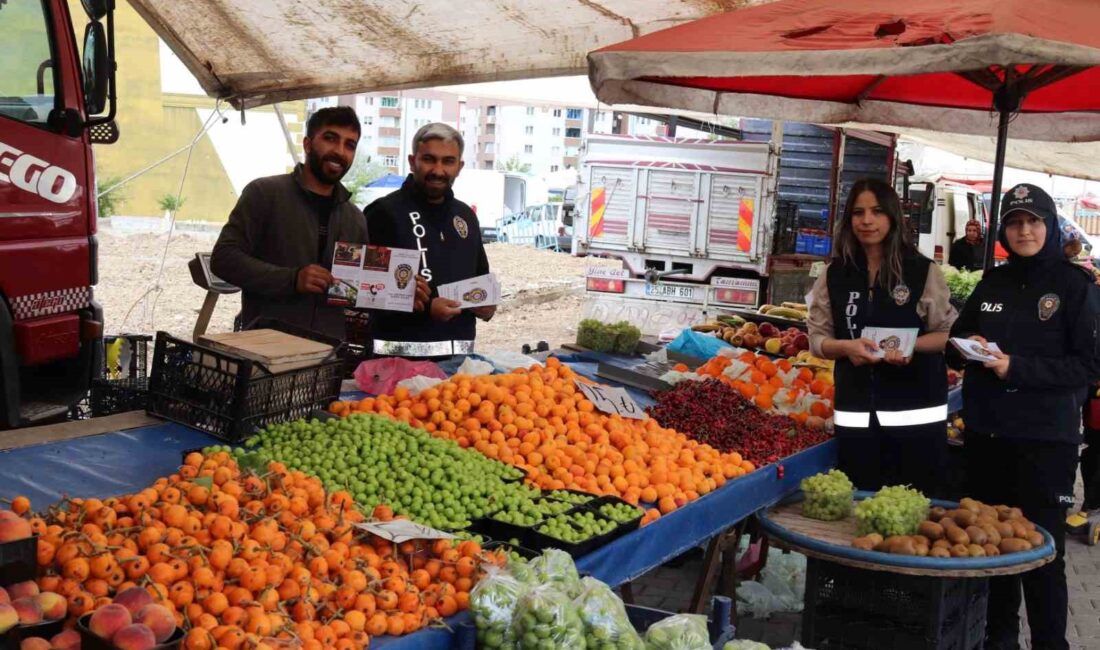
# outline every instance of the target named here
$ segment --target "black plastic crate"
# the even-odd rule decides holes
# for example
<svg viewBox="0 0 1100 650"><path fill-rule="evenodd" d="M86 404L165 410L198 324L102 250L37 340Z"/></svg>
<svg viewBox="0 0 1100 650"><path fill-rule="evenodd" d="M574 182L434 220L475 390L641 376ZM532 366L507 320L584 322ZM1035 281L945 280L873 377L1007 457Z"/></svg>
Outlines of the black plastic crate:
<svg viewBox="0 0 1100 650"><path fill-rule="evenodd" d="M130 378L118 380L111 380L99 378L92 380L89 401L90 412L92 417L101 417L134 410L145 410L147 406L148 389L149 379L143 376L139 378Z"/></svg>
<svg viewBox="0 0 1100 650"><path fill-rule="evenodd" d="M316 409L325 408L338 397L343 376L343 362L335 358L314 366L273 374L261 364L173 337L164 332L157 332L152 375L149 382L148 409L150 414L187 425L231 443L241 442L257 430L268 425L304 417Z"/></svg>
<svg viewBox="0 0 1100 650"><path fill-rule="evenodd" d="M37 561L37 545L38 539L36 535L29 538L7 542L0 544L0 587L5 587L25 581L32 580L36 577Z"/></svg>
<svg viewBox="0 0 1100 650"><path fill-rule="evenodd" d="M48 641L63 630L64 619L53 621L46 621L31 625L18 625L0 636L0 650L19 650L21 643L24 639L36 637L44 638Z"/></svg>
<svg viewBox="0 0 1100 650"><path fill-rule="evenodd" d="M799 212L798 204L787 201L779 201L776 210L776 225L773 238L773 254L794 254L796 249L797 235L800 227Z"/></svg>
<svg viewBox="0 0 1100 650"><path fill-rule="evenodd" d="M810 557L808 561L805 603L802 626L802 644L823 650L845 649L870 650L889 646L893 650L971 650L981 647L984 637L988 591L988 578L945 578L906 575L848 567Z"/></svg>
<svg viewBox="0 0 1100 650"><path fill-rule="evenodd" d="M147 379L149 369L149 343L153 340L152 336L139 334L121 334L104 336L104 344L105 348L120 339L124 339L130 346L130 356L124 365L121 358L119 364L113 367L108 363L106 353L104 357L103 378L110 380L137 379Z"/></svg>
<svg viewBox="0 0 1100 650"><path fill-rule="evenodd" d="M600 512L600 507L607 504L618 505L627 505L633 508L637 511L636 517L626 522L618 523L616 529L609 534L608 542L637 530L640 526L645 513L644 509L634 505L618 497L612 495L608 495L597 498L582 507L593 511L609 519L611 518L605 514Z"/></svg>
<svg viewBox="0 0 1100 650"><path fill-rule="evenodd" d="M618 527L607 532L576 543L571 543L541 532L537 526L529 529L527 540L524 545L539 552L551 548L555 548L566 552L574 558L579 558L606 544L621 535ZM596 515L601 518L608 520L601 515Z"/></svg>

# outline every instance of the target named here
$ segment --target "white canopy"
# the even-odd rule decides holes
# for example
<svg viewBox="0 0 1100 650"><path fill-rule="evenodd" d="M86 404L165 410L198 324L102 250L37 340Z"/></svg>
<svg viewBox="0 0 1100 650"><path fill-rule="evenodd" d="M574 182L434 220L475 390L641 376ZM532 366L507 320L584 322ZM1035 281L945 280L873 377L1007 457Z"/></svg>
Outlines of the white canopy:
<svg viewBox="0 0 1100 650"><path fill-rule="evenodd" d="M456 2L395 0L130 0L133 6L187 66L210 96L228 98L237 106L250 107L279 101L379 90L577 74L587 71L586 55L591 50L663 28L751 4L760 4L760 0L473 0Z"/></svg>

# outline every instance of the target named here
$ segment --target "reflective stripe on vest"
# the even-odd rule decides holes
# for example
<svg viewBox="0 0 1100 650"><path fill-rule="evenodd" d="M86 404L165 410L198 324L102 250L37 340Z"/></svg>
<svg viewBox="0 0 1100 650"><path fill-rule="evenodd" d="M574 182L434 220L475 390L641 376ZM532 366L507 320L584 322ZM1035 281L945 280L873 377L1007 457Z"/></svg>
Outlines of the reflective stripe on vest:
<svg viewBox="0 0 1100 650"><path fill-rule="evenodd" d="M918 409L899 411L876 411L875 414L880 425L884 427L895 427L914 426L946 421L948 413L948 406L944 405ZM871 412L840 411L834 411L834 425L852 428L869 428Z"/></svg>

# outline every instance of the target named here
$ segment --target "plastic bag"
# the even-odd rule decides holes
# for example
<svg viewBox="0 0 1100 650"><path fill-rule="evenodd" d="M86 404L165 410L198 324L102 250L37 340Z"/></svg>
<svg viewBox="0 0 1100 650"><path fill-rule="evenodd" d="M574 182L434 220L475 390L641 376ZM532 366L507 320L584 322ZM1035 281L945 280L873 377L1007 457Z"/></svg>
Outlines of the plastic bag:
<svg viewBox="0 0 1100 650"><path fill-rule="evenodd" d="M572 557L566 552L556 549L547 549L543 554L531 561L530 564L537 578L538 583L555 587L572 599L580 595L582 588L580 578Z"/></svg>
<svg viewBox="0 0 1100 650"><path fill-rule="evenodd" d="M514 640L511 627L516 607L520 599L528 588L503 570L490 566L487 570L486 575L470 592L470 610L477 628L477 639L479 648L494 649L514 648Z"/></svg>
<svg viewBox="0 0 1100 650"><path fill-rule="evenodd" d="M746 611L754 618L766 618L777 612L793 613L802 611L805 589L806 557L796 553L784 553L776 549L770 549L767 562L757 581L746 581L739 584L736 593L740 610Z"/></svg>
<svg viewBox="0 0 1100 650"><path fill-rule="evenodd" d="M716 337L686 329L681 332L679 336L667 346L669 350L702 359L708 359L718 354L721 349L731 347L728 343Z"/></svg>
<svg viewBox="0 0 1100 650"><path fill-rule="evenodd" d="M539 361L533 358L519 353L509 352L492 352L494 353L481 354L482 357L492 364L494 368L502 372L510 372L518 368L529 368L533 365L543 365Z"/></svg>
<svg viewBox="0 0 1100 650"><path fill-rule="evenodd" d="M586 577L581 580L583 591L575 602L584 623L589 648L613 647L617 650L645 650L645 646L641 638L631 624L622 601L607 585L593 578Z"/></svg>
<svg viewBox="0 0 1100 650"><path fill-rule="evenodd" d="M397 383L397 386L407 388L414 397L422 392L444 381L444 379L421 376L417 376L412 378L403 380Z"/></svg>
<svg viewBox="0 0 1100 650"><path fill-rule="evenodd" d="M712 646L709 639L709 634L706 616L695 614L678 614L662 620L652 625L646 632L645 639L648 650L710 650Z"/></svg>
<svg viewBox="0 0 1100 650"><path fill-rule="evenodd" d="M770 646L760 642L745 640L735 640L727 643L723 646L723 650L771 650Z"/></svg>
<svg viewBox="0 0 1100 650"><path fill-rule="evenodd" d="M454 374L460 374L470 376L480 376L489 375L494 372L494 367L491 363L470 357L466 357Z"/></svg>
<svg viewBox="0 0 1100 650"><path fill-rule="evenodd" d="M544 584L535 587L522 596L516 608L512 628L518 650L543 650L548 647L563 649L586 648L584 624L572 599L553 586Z"/></svg>
<svg viewBox="0 0 1100 650"><path fill-rule="evenodd" d="M374 395L392 394L399 382L419 376L433 378L446 379L446 374L436 364L429 361L412 361L396 357L390 357L362 362L355 370L354 375L357 384L362 391Z"/></svg>

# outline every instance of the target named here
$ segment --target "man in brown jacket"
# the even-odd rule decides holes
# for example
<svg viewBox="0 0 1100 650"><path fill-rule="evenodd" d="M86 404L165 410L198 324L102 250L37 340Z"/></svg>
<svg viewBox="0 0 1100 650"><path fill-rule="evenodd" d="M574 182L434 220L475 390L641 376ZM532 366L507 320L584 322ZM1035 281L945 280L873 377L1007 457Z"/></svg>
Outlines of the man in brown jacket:
<svg viewBox="0 0 1100 650"><path fill-rule="evenodd" d="M344 307L327 304L327 290L334 281L330 271L335 242L368 243L365 216L351 202L349 193L340 182L352 165L361 130L356 113L348 106L320 109L309 118L303 143L307 163L297 165L292 173L256 179L245 187L213 250L211 264L214 274L242 288L242 321L246 328L256 317L269 317L343 340L345 336ZM421 311L427 298L427 286L418 286L416 308Z"/></svg>

